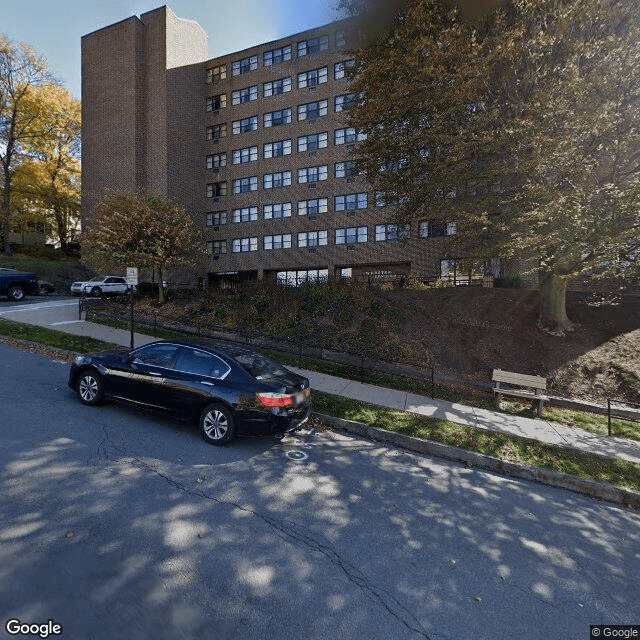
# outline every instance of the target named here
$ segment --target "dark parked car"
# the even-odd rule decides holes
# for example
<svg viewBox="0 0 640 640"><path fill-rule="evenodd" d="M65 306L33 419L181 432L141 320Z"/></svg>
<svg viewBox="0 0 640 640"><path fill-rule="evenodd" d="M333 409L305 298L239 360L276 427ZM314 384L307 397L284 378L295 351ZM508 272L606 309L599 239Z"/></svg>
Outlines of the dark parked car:
<svg viewBox="0 0 640 640"><path fill-rule="evenodd" d="M120 400L197 423L204 439L210 444L221 445L230 441L237 435L274 435L296 428L308 419L311 411L311 396L308 379L286 369L264 356L236 345L217 342L214 346L185 341L159 341L130 351L116 351L77 357L71 368L68 383L84 404L95 405L106 399Z"/></svg>
<svg viewBox="0 0 640 640"><path fill-rule="evenodd" d="M12 269L4 268L0 268L0 296L6 296L13 301L20 301L24 299L27 294L38 294L38 279L36 274L22 272Z"/></svg>

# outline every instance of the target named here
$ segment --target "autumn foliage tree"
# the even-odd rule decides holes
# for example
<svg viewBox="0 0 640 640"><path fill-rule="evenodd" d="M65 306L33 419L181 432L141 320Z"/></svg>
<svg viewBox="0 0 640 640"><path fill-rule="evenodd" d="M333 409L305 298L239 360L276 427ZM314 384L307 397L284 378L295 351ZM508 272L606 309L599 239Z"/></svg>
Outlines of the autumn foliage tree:
<svg viewBox="0 0 640 640"><path fill-rule="evenodd" d="M26 109L40 114L30 125L33 135L23 142L24 159L14 172L13 203L21 219L43 222L51 231L65 254L70 252L70 241L74 239L79 227L80 213L80 156L81 114L80 101L74 99L68 91L57 85L41 87L31 87L24 99Z"/></svg>
<svg viewBox="0 0 640 640"><path fill-rule="evenodd" d="M155 269L161 284L169 269L194 264L200 241L200 234L191 215L182 207L157 197L145 197L123 192L114 192L102 202L96 215L91 221L89 229L82 235L83 259L92 266L106 268L116 265ZM162 284L159 288L159 302L164 303L164 290Z"/></svg>
<svg viewBox="0 0 640 640"><path fill-rule="evenodd" d="M454 3L443 0L411 0L401 5L388 29L357 51L353 90L361 96L361 104L351 111L351 124L367 132L367 139L358 147L368 178L394 202L403 202L396 215L399 219L425 215L459 220L459 239L482 254L517 258L523 266L538 274L541 296L539 325L558 334L574 328L566 313L566 283L575 277L631 276L637 273L640 254L640 112L637 108L640 96L640 6L623 0L508 0L487 13L471 17L462 15Z"/></svg>
<svg viewBox="0 0 640 640"><path fill-rule="evenodd" d="M12 198L14 175L18 166L23 162L26 153L25 146L30 144L44 133L36 125L42 115L40 106L30 100L31 90L36 87L53 86L53 82L46 61L35 53L32 48L25 44L15 45L0 33L0 164L2 171L2 180L0 187L2 194L2 240L5 256L10 254L9 236L12 212Z"/></svg>

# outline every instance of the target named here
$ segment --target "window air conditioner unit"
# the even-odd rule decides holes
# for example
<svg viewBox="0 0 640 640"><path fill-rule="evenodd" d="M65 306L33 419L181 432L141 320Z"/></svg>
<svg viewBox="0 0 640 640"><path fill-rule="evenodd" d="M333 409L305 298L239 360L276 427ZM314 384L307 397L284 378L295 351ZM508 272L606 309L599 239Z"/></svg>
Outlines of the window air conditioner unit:
<svg viewBox="0 0 640 640"><path fill-rule="evenodd" d="M317 188L317 184L315 183L308 183L308 187L309 189L313 189Z"/></svg>
<svg viewBox="0 0 640 640"><path fill-rule="evenodd" d="M219 144L220 140L219 138L214 138L210 141L214 144Z"/></svg>
<svg viewBox="0 0 640 640"><path fill-rule="evenodd" d="M349 244L346 246L347 250L351 250L351 251L355 250L355 245L353 244Z"/></svg>
<svg viewBox="0 0 640 640"><path fill-rule="evenodd" d="M316 253L317 251L317 249L313 247L311 248L309 248L308 251L310 253Z"/></svg>
<svg viewBox="0 0 640 640"><path fill-rule="evenodd" d="M212 203L218 202L219 200L219 198L217 197L213 197L211 200Z"/></svg>
<svg viewBox="0 0 640 640"><path fill-rule="evenodd" d="M350 143L346 145L347 150L351 151L355 150L355 144Z"/></svg>
<svg viewBox="0 0 640 640"><path fill-rule="evenodd" d="M213 111L212 109L212 114L215 115L219 115L220 111L219 109L214 109Z"/></svg>
<svg viewBox="0 0 640 640"><path fill-rule="evenodd" d="M311 85L313 86L308 86L308 91L313 91L317 89L317 86L315 85Z"/></svg>
<svg viewBox="0 0 640 640"><path fill-rule="evenodd" d="M217 255L213 255L213 260L217 260L219 259L219 255L215 254Z"/></svg>
<svg viewBox="0 0 640 640"><path fill-rule="evenodd" d="M215 232L219 231L219 226L213 226L213 231L217 231Z"/></svg>
<svg viewBox="0 0 640 640"><path fill-rule="evenodd" d="M220 170L219 167L214 167L211 169L213 173L219 173Z"/></svg>
<svg viewBox="0 0 640 640"><path fill-rule="evenodd" d="M309 157L313 157L316 156L316 152L314 151L310 151L308 154Z"/></svg>

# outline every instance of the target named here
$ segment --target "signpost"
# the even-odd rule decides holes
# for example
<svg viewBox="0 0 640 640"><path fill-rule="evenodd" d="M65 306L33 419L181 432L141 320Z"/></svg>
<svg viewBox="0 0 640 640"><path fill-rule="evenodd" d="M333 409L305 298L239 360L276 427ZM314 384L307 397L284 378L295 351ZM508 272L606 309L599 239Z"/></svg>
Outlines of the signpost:
<svg viewBox="0 0 640 640"><path fill-rule="evenodd" d="M126 274L127 283L129 288L130 300L130 348L134 349L134 288L138 283L138 269L135 267L127 267Z"/></svg>

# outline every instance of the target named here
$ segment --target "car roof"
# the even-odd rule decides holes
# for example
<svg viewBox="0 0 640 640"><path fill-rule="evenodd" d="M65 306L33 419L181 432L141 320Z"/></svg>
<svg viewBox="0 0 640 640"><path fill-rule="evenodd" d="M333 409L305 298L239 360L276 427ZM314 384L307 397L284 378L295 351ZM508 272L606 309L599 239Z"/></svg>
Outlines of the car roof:
<svg viewBox="0 0 640 640"><path fill-rule="evenodd" d="M231 342L203 338L191 339L173 339L159 340L143 346L150 346L154 344L172 344L181 346L198 348L213 353L219 353L234 358L239 355L248 354L257 354L257 352L246 348Z"/></svg>

